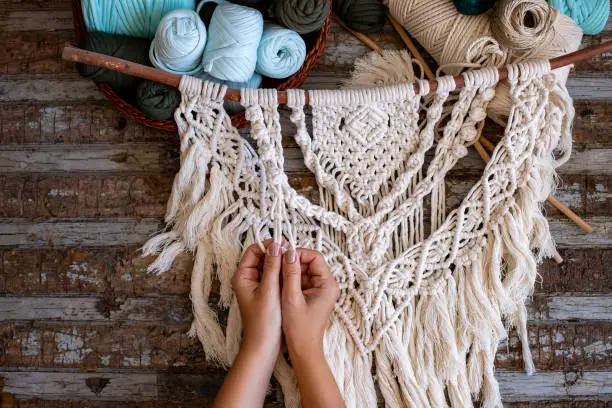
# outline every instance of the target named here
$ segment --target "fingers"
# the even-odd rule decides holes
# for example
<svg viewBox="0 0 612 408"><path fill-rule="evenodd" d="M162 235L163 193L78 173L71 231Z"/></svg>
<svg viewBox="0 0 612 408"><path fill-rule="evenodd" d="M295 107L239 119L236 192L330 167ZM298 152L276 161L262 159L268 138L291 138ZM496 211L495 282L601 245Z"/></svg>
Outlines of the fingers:
<svg viewBox="0 0 612 408"><path fill-rule="evenodd" d="M257 268L260 266L265 254L257 244L252 244L245 250L239 263L238 269L243 268ZM266 243L264 240L264 246Z"/></svg>
<svg viewBox="0 0 612 408"><path fill-rule="evenodd" d="M302 296L302 272L300 255L300 251L290 247L283 256L282 273L283 271L283 295L297 296L296 295Z"/></svg>
<svg viewBox="0 0 612 408"><path fill-rule="evenodd" d="M263 244L266 248L266 253L263 262L263 271L261 284L264 289L275 289L280 287L281 254L281 245L282 244L270 241Z"/></svg>
<svg viewBox="0 0 612 408"><path fill-rule="evenodd" d="M300 254L300 260L302 264L307 266L306 270L307 270L309 275L315 277L321 277L327 279L333 279L330 269L328 265L322 255L317 251L312 250L303 248L297 249Z"/></svg>

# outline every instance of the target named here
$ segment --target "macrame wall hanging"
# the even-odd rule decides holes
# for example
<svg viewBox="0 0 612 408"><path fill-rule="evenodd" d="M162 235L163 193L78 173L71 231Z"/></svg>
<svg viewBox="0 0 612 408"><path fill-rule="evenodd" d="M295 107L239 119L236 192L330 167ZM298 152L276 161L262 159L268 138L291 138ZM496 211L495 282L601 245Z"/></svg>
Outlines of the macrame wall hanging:
<svg viewBox="0 0 612 408"><path fill-rule="evenodd" d="M555 169L568 159L571 147L572 102L563 84L551 73L548 61L532 61L509 66L509 93L512 103L505 133L480 178L456 209L445 208L445 177L478 138L499 77L497 69L490 68L464 73L465 88L458 90L452 77L439 77L437 90L430 95L428 81L402 84L366 89L309 92L309 107L303 90L291 90L286 93L297 140L306 166L317 178L321 204L314 204L291 187L284 169L277 95L276 90L241 90L241 102L253 127L249 141L234 128L222 105L226 87L187 77L181 79L182 102L175 115L181 139L181 168L175 179L165 218L169 229L144 245L144 255L159 254L150 270L161 272L168 269L177 255L187 250L195 254L191 288L194 316L191 332L201 340L207 356L225 366L231 365L241 342L241 320L230 282L243 248L271 237L292 246L311 248L322 252L342 290L325 337L325 354L348 407L376 407L378 387L387 407L467 407L480 400L484 408L502 406L493 364L498 344L514 326L520 334L526 371L534 371L527 338L525 301L533 289L538 261L554 252L554 245L540 207L553 188ZM300 398L290 364L280 356L274 374L283 389L286 407L298 407ZM228 309L227 325L220 327L214 309ZM213 300L211 290L217 280L221 295Z"/></svg>

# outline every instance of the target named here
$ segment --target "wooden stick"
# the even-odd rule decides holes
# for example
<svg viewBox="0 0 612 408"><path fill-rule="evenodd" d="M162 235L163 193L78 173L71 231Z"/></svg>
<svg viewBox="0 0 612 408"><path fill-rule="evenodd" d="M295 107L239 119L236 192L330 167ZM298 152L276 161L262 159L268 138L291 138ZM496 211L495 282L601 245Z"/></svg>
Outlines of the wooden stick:
<svg viewBox="0 0 612 408"><path fill-rule="evenodd" d="M84 50L70 46L65 46L62 53L62 58L69 61L88 64L155 81L175 87L179 86L181 76L150 67L106 55ZM600 54L612 51L612 41L608 41L601 44L574 52L563 56L549 60L552 69L556 69L588 59ZM225 96L226 100L240 101L240 91L236 89L228 89ZM278 101L281 105L287 103L286 91L278 91ZM457 89L464 87L464 80L463 76L454 76ZM503 80L507 79L508 72L505 68L499 70L499 79ZM429 81L430 87L430 93L437 89L437 81ZM415 83L415 91L418 92L418 85ZM308 93L306 93L306 103L308 103Z"/></svg>
<svg viewBox="0 0 612 408"><path fill-rule="evenodd" d="M397 33L400 37L402 41L410 51L414 57L418 60L422 67L427 78L432 81L436 78L434 74L428 65L423 57L420 53L411 39L399 22L392 16L387 9L387 16L391 24Z"/></svg>
<svg viewBox="0 0 612 408"><path fill-rule="evenodd" d="M365 45L380 54L382 54L382 48L379 46L371 39L366 35L361 33L354 30L349 27L334 13L332 17L336 22L349 32L359 40Z"/></svg>
<svg viewBox="0 0 612 408"><path fill-rule="evenodd" d="M573 222L581 228L588 234L592 233L594 231L593 227L580 218L578 215L552 195L548 195L547 201L569 218ZM485 138L481 136L479 141L475 142L475 146L482 159L486 162L490 161L490 157L482 145L484 145L488 151L492 152L495 148L494 144L489 141Z"/></svg>

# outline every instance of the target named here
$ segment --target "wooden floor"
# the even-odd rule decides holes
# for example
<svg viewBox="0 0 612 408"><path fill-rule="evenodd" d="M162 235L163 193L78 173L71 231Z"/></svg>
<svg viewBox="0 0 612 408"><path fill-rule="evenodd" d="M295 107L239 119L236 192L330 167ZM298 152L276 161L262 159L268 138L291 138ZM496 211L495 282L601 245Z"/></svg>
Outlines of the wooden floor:
<svg viewBox="0 0 612 408"><path fill-rule="evenodd" d="M173 176L178 167L178 136L138 125L115 111L89 80L80 79L72 65L59 60L60 46L73 38L70 0L0 0L0 294L0 384L3 407L203 407L209 404L223 379L224 371L208 364L199 342L185 336L191 319L188 295L190 258L183 255L170 272L158 277L145 275L146 259L140 259L136 249L160 227ZM563 182L556 196L596 228L589 237L550 207L548 215L564 264L545 263L541 269L542 279L530 308L530 337L538 373L530 378L521 373L521 351L515 334L498 350L498 375L505 400L515 407L612 407L612 383L612 55L608 54L578 65L569 82L576 109L573 157L560 171ZM333 24L326 53L305 86L309 88L336 88L349 71L353 60L367 50L341 28ZM482 170L483 164L473 151L449 178L450 205L458 200ZM301 164L297 146L286 137L287 165L293 186L312 196L314 181ZM388 29L374 39L388 48L400 47L399 39ZM612 39L612 23L602 35L584 38L585 46ZM281 392L273 385L268 402L275 407ZM488 136L495 137L500 128L488 127Z"/></svg>

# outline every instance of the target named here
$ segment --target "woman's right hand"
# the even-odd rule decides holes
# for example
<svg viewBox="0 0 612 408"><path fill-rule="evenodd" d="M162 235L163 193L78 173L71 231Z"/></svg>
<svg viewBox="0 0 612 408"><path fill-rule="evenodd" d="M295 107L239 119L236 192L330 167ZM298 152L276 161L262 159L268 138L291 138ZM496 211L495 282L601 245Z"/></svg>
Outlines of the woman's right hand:
<svg viewBox="0 0 612 408"><path fill-rule="evenodd" d="M299 248L287 250L283 257L282 270L283 282L281 298L282 324L285 339L292 361L302 356L310 359L313 355L323 355L323 336L329 322L329 318L340 292L339 287L322 255L316 251Z"/></svg>

